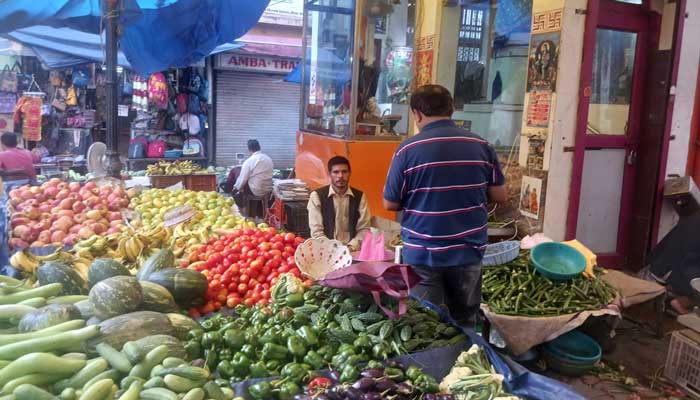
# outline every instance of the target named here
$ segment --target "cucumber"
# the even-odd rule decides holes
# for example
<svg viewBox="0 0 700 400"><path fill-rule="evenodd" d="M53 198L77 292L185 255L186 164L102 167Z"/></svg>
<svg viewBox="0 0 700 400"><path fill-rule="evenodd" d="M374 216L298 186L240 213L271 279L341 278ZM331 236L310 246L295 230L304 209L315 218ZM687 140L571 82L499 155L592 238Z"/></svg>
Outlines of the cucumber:
<svg viewBox="0 0 700 400"><path fill-rule="evenodd" d="M182 400L204 400L205 396L205 391L201 388L194 388L192 389L186 393Z"/></svg>
<svg viewBox="0 0 700 400"><path fill-rule="evenodd" d="M126 356L109 345L105 343L101 343L96 346L97 352L105 359L106 359L111 366L121 372L128 373L133 366Z"/></svg>
<svg viewBox="0 0 700 400"><path fill-rule="evenodd" d="M134 376L127 376L122 379L120 383L120 387L124 389L128 388L135 382L140 382L141 386L145 383L145 380L141 378Z"/></svg>
<svg viewBox="0 0 700 400"><path fill-rule="evenodd" d="M128 389L120 396L119 396L118 400L138 400L142 387L142 382L138 381L133 381L128 387Z"/></svg>
<svg viewBox="0 0 700 400"><path fill-rule="evenodd" d="M122 349L122 352L133 365L141 361L145 354L141 350L139 346L135 342L131 341L126 343L125 343Z"/></svg>
<svg viewBox="0 0 700 400"><path fill-rule="evenodd" d="M30 374L36 373L59 374L71 375L82 369L87 363L82 360L64 359L48 353L31 353L18 358L0 371L0 385L3 386L13 379Z"/></svg>
<svg viewBox="0 0 700 400"><path fill-rule="evenodd" d="M129 376L137 377L143 379L145 379L149 377L150 372L143 364L140 363L135 365L134 366L131 370L130 369Z"/></svg>
<svg viewBox="0 0 700 400"><path fill-rule="evenodd" d="M202 386L201 381L196 381L181 377L176 375L168 374L163 379L167 388L177 393L185 393L192 389Z"/></svg>
<svg viewBox="0 0 700 400"><path fill-rule="evenodd" d="M161 365L156 365L151 371L149 375L152 378L157 376L161 376L162 378L162 375L160 375L160 371L161 373L165 368Z"/></svg>
<svg viewBox="0 0 700 400"><path fill-rule="evenodd" d="M75 352L70 352L72 353L68 353L61 355L61 358L75 359L87 361L87 356L85 353Z"/></svg>
<svg viewBox="0 0 700 400"><path fill-rule="evenodd" d="M16 396L14 394L10 394L8 395L0 396L0 400L16 400Z"/></svg>
<svg viewBox="0 0 700 400"><path fill-rule="evenodd" d="M144 389L157 388L163 388L165 387L165 383L163 378L159 377L154 377L146 381L146 382L143 386Z"/></svg>
<svg viewBox="0 0 700 400"><path fill-rule="evenodd" d="M18 305L26 305L32 307L39 308L44 306L48 303L47 302L46 298L42 297L37 297L30 299L19 302Z"/></svg>
<svg viewBox="0 0 700 400"><path fill-rule="evenodd" d="M145 400L178 400L177 395L173 392L167 389L163 388L152 388L141 391L140 395L140 399Z"/></svg>
<svg viewBox="0 0 700 400"><path fill-rule="evenodd" d="M187 364L188 363L184 360L180 358L176 357L168 357L163 361L162 365L166 368L171 368L180 367Z"/></svg>
<svg viewBox="0 0 700 400"><path fill-rule="evenodd" d="M219 386L214 382L213 381L209 381L204 385L203 389L204 389L206 393L208 398L211 398L215 400L226 400L226 398L223 392Z"/></svg>
<svg viewBox="0 0 700 400"><path fill-rule="evenodd" d="M71 377L58 382L55 386L56 391L61 391L67 388L72 388L76 389L81 388L90 380L101 373L107 370L108 364L106 360L100 357L90 360L81 370Z"/></svg>
<svg viewBox="0 0 700 400"><path fill-rule="evenodd" d="M56 335L58 333L75 330L85 326L85 321L81 320L74 320L65 322L43 329L27 333L6 334L0 335L0 346L14 343L26 340Z"/></svg>
<svg viewBox="0 0 700 400"><path fill-rule="evenodd" d="M60 396L59 396L61 400L75 400L77 399L76 390L73 388L67 388L62 391L61 390Z"/></svg>
<svg viewBox="0 0 700 400"><path fill-rule="evenodd" d="M55 297L47 301L48 304L74 304L80 301L88 300L88 296L84 295L64 295L66 296L61 296Z"/></svg>
<svg viewBox="0 0 700 400"><path fill-rule="evenodd" d="M108 380L114 381L118 381L120 376L118 371L114 369L110 369L103 372L94 377L87 382L85 384L82 388L84 392L94 384L99 381Z"/></svg>
<svg viewBox="0 0 700 400"><path fill-rule="evenodd" d="M15 304L25 300L37 297L41 297L48 298L53 297L60 293L63 289L63 285L59 283L52 283L50 284L20 292L15 293L8 295L0 296L0 304L6 305L11 304Z"/></svg>
<svg viewBox="0 0 700 400"><path fill-rule="evenodd" d="M17 400L51 400L56 399L54 395L36 386L29 384L22 384L16 388L13 392Z"/></svg>
<svg viewBox="0 0 700 400"><path fill-rule="evenodd" d="M143 361L144 366L150 371L154 367L159 364L167 357L169 350L167 346L162 345L155 348L146 354Z"/></svg>
<svg viewBox="0 0 700 400"><path fill-rule="evenodd" d="M223 392L226 399L227 400L231 400L235 397L235 393L233 389L229 387L221 387L222 392Z"/></svg>
<svg viewBox="0 0 700 400"><path fill-rule="evenodd" d="M210 373L206 369L192 366L186 367L165 368L161 371L159 375L164 376L169 374L178 376L192 380L206 380L210 378Z"/></svg>
<svg viewBox="0 0 700 400"><path fill-rule="evenodd" d="M59 375L55 374L41 373L36 374L31 374L20 377L12 380L5 384L2 389L2 394L9 394L13 393L15 389L19 386L23 384L31 384L37 386L45 386L53 383L61 379L66 377L66 374Z"/></svg>
<svg viewBox="0 0 700 400"><path fill-rule="evenodd" d="M83 389L83 392L79 399L82 400L97 400L106 399L111 392L114 384L113 379L102 379L95 382L87 388Z"/></svg>
<svg viewBox="0 0 700 400"><path fill-rule="evenodd" d="M12 304L5 304L0 306L0 320L21 319L25 315L31 312L36 311L36 308L28 305Z"/></svg>
<svg viewBox="0 0 700 400"><path fill-rule="evenodd" d="M13 359L32 352L48 352L68 348L75 345L80 345L89 339L99 334L99 327L95 326L91 326L67 332L58 333L52 336L26 340L19 342L0 346L0 359Z"/></svg>

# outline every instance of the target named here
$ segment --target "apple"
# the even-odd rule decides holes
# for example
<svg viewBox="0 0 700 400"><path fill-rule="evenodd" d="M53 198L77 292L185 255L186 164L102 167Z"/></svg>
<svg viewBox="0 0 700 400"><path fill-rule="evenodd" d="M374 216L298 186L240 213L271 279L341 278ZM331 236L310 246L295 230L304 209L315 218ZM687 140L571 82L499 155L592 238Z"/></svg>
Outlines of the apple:
<svg viewBox="0 0 700 400"><path fill-rule="evenodd" d="M80 230L82 227L82 225L78 224L74 224L76 225L72 225L68 230L69 233L77 235Z"/></svg>
<svg viewBox="0 0 700 400"><path fill-rule="evenodd" d="M20 225L13 228L12 235L12 236L18 238L25 240L30 236L31 236L31 227L28 225Z"/></svg>
<svg viewBox="0 0 700 400"><path fill-rule="evenodd" d="M41 214L48 213L50 213L52 209L52 208L51 204L46 203L39 205L38 209Z"/></svg>
<svg viewBox="0 0 700 400"><path fill-rule="evenodd" d="M94 207L98 206L102 202L100 198L97 196L92 195L86 200L88 207L94 208Z"/></svg>
<svg viewBox="0 0 700 400"><path fill-rule="evenodd" d="M113 234L121 232L121 228L117 227L111 227L105 232L108 234Z"/></svg>
<svg viewBox="0 0 700 400"><path fill-rule="evenodd" d="M88 218L85 213L79 213L81 214L77 214L73 217L74 221L78 224L81 224L86 223L84 222L88 220Z"/></svg>
<svg viewBox="0 0 700 400"><path fill-rule="evenodd" d="M50 198L55 198L59 191L57 187L53 186L52 186L45 188L44 193L45 195Z"/></svg>
<svg viewBox="0 0 700 400"><path fill-rule="evenodd" d="M59 207L60 208L66 210L71 210L73 203L70 199L64 199L60 202Z"/></svg>
<svg viewBox="0 0 700 400"><path fill-rule="evenodd" d="M52 242L51 238L51 234L49 231L45 230L38 235L38 240L45 243L49 243Z"/></svg>
<svg viewBox="0 0 700 400"><path fill-rule="evenodd" d="M70 193L71 192L67 189L62 189L57 193L56 198L60 200L66 199Z"/></svg>
<svg viewBox="0 0 700 400"><path fill-rule="evenodd" d="M88 218L96 221L102 218L103 213L98 209L94 209L87 211L87 213L86 214Z"/></svg>
<svg viewBox="0 0 700 400"><path fill-rule="evenodd" d="M23 225L28 225L30 221L29 218L21 216L13 216L10 221L10 225L12 229L13 229L18 226Z"/></svg>
<svg viewBox="0 0 700 400"><path fill-rule="evenodd" d="M59 190L69 189L68 188L68 183L64 182L60 182L56 185Z"/></svg>
<svg viewBox="0 0 700 400"><path fill-rule="evenodd" d="M29 246L27 242L21 239L17 238L11 238L8 242L10 248L17 250L21 250Z"/></svg>
<svg viewBox="0 0 700 400"><path fill-rule="evenodd" d="M50 241L53 243L62 243L63 241L66 237L66 233L60 230L56 230L51 233Z"/></svg>
<svg viewBox="0 0 700 400"><path fill-rule="evenodd" d="M72 246L76 244L79 238L78 238L77 234L69 234L64 238L63 243L66 246Z"/></svg>
<svg viewBox="0 0 700 400"><path fill-rule="evenodd" d="M106 231L105 227L102 224L98 223L93 223L89 225L89 229L90 229L95 233L93 234L98 234L98 235Z"/></svg>
<svg viewBox="0 0 700 400"><path fill-rule="evenodd" d="M28 218L32 220L34 220L38 219L41 213L38 208L37 208L33 206L30 206L23 210L24 215Z"/></svg>
<svg viewBox="0 0 700 400"><path fill-rule="evenodd" d="M83 227L79 229L78 234L79 237L84 240L89 238L95 235L95 233L90 227L84 226Z"/></svg>
<svg viewBox="0 0 700 400"><path fill-rule="evenodd" d="M80 190L81 186L79 182L71 182L70 184L69 182L68 188L71 192L76 193Z"/></svg>
<svg viewBox="0 0 700 400"><path fill-rule="evenodd" d="M87 205L81 201L75 201L72 206L72 210L77 214L78 213L82 213L87 207Z"/></svg>

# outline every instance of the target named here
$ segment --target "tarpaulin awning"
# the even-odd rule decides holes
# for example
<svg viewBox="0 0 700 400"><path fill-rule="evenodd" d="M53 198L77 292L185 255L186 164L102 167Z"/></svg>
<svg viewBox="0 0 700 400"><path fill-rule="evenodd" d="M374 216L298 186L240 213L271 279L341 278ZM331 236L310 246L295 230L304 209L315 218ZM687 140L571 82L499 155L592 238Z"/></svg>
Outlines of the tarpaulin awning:
<svg viewBox="0 0 700 400"><path fill-rule="evenodd" d="M120 13L121 35L119 41L121 49L134 70L144 75L172 67L183 67L192 65L211 53L218 46L229 43L242 36L257 23L270 0L122 0ZM102 0L58 0L29 2L25 0L3 0L0 9L0 33L6 33L38 25L47 25L57 28L66 27L93 34L99 34L102 26Z"/></svg>
<svg viewBox="0 0 700 400"><path fill-rule="evenodd" d="M302 59L302 43L301 38L285 37L266 35L258 35L248 33L238 40L245 45L236 51L238 53L250 54L264 56L269 56L295 58Z"/></svg>
<svg viewBox="0 0 700 400"><path fill-rule="evenodd" d="M47 26L33 26L8 33L4 36L9 39L31 49L44 65L50 69L70 67L91 62L104 62L104 37L96 34L87 33L68 28L55 28ZM239 48L242 44L235 42L221 45L214 49L211 54ZM117 59L118 65L130 69L131 65L123 53L119 51Z"/></svg>

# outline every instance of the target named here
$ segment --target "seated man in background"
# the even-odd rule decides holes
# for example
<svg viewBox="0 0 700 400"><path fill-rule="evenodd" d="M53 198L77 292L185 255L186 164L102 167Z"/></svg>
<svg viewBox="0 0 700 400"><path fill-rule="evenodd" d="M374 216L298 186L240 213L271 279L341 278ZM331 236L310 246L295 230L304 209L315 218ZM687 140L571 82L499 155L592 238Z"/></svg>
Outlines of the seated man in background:
<svg viewBox="0 0 700 400"><path fill-rule="evenodd" d="M11 132L4 132L0 138L1 149L0 154L0 172L8 177L8 180L28 179L31 183L36 183L36 173L34 163L40 161L40 156L28 150L17 148L17 135Z"/></svg>
<svg viewBox="0 0 700 400"><path fill-rule="evenodd" d="M235 180L233 187L234 197L239 206L245 206L245 198L250 195L257 197L269 196L272 191L273 186L272 182L273 172L273 162L269 156L261 152L261 146L257 140L252 139L247 142L247 147L250 153L249 158L245 160L240 169L234 168L229 175L229 182Z"/></svg>
<svg viewBox="0 0 700 400"><path fill-rule="evenodd" d="M332 184L323 187L311 193L308 206L310 234L312 238L324 238L335 239L348 246L351 251L359 250L361 240L370 228L370 214L366 197L363 192L349 186L351 171L349 162L345 157L337 156L328 160L328 170Z"/></svg>

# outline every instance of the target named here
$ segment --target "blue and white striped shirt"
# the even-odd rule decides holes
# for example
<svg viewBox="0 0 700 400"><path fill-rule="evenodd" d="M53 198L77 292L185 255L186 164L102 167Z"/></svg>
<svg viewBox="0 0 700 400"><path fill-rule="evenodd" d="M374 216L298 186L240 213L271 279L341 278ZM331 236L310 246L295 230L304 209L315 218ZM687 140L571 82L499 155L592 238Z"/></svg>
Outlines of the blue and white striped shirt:
<svg viewBox="0 0 700 400"><path fill-rule="evenodd" d="M458 127L450 120L440 120L427 125L419 134L404 141L397 150L392 161L384 190L384 199L401 205L404 213L402 222L403 258L405 263L418 266L441 267L474 265L480 262L488 240L487 229L488 212L487 207L487 187L503 185L505 180L495 152L485 140Z"/></svg>

